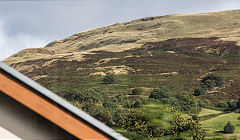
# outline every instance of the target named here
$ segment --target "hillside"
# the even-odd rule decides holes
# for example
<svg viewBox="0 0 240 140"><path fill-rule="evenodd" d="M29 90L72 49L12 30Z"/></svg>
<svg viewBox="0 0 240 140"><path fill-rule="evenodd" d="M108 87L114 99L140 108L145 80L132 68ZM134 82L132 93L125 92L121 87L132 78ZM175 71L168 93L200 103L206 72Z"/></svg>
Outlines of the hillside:
<svg viewBox="0 0 240 140"><path fill-rule="evenodd" d="M107 120L112 120L111 125L117 124L121 119L119 114L126 112L126 110L140 108L147 104L168 104L177 109L179 112L191 114L198 112L198 108L207 108L224 111L237 111L239 106L238 100L240 96L240 10L233 10L220 12L185 15L170 15L144 18L128 22L120 23L75 34L65 39L51 42L43 48L25 49L4 60L4 62L15 68L54 92L70 101L77 106L99 119L108 118ZM167 91L167 96L158 100L153 100L148 97L156 87L160 91L162 90ZM115 79L113 83L109 84L104 83L103 78L107 75L113 75ZM132 90L141 88L141 95L133 95ZM104 117L96 113L102 110L106 111ZM214 79L205 79L209 75L214 75ZM200 89L198 95L196 95L196 89Z"/></svg>

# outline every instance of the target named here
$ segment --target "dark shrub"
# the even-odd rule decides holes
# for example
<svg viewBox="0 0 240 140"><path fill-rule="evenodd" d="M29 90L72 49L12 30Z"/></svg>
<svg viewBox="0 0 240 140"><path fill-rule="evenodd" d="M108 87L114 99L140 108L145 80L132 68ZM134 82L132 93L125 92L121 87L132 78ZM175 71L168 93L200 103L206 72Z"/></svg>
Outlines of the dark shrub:
<svg viewBox="0 0 240 140"><path fill-rule="evenodd" d="M74 101L75 95L76 94L71 93L67 93L63 96L66 100L70 101Z"/></svg>
<svg viewBox="0 0 240 140"><path fill-rule="evenodd" d="M100 121L105 123L109 126L111 126L113 122L111 113L105 108L101 106L98 106L94 104L90 103L87 104L82 107L83 110L87 112L92 116Z"/></svg>
<svg viewBox="0 0 240 140"><path fill-rule="evenodd" d="M207 89L205 88L196 88L194 91L194 96L198 96L203 95L206 93Z"/></svg>
<svg viewBox="0 0 240 140"><path fill-rule="evenodd" d="M117 102L121 102L125 99L124 98L123 94L119 93L121 94L117 94L115 97L115 98Z"/></svg>
<svg viewBox="0 0 240 140"><path fill-rule="evenodd" d="M203 108L206 108L211 105L211 102L208 100L199 100L199 106Z"/></svg>
<svg viewBox="0 0 240 140"><path fill-rule="evenodd" d="M135 108L139 108L141 104L140 101L136 101L133 106Z"/></svg>
<svg viewBox="0 0 240 140"><path fill-rule="evenodd" d="M199 102L199 106L203 108L206 108L207 106L208 105L204 102Z"/></svg>
<svg viewBox="0 0 240 140"><path fill-rule="evenodd" d="M223 76L214 74L210 74L210 75L205 76L202 80L203 83L209 87L213 87L222 85L224 83L224 79Z"/></svg>
<svg viewBox="0 0 240 140"><path fill-rule="evenodd" d="M160 100L162 104L172 104L172 102L171 98L163 98Z"/></svg>
<svg viewBox="0 0 240 140"><path fill-rule="evenodd" d="M227 135L228 134L234 133L234 129L235 129L233 125L232 125L230 121L228 121L228 122L224 127L224 131Z"/></svg>
<svg viewBox="0 0 240 140"><path fill-rule="evenodd" d="M117 104L111 101L107 101L103 103L103 106L108 109L113 110L117 108Z"/></svg>
<svg viewBox="0 0 240 140"><path fill-rule="evenodd" d="M121 115L123 111L119 108L118 108L113 112L112 117L112 118L115 123L116 124L117 124L119 120L120 120L122 115Z"/></svg>
<svg viewBox="0 0 240 140"><path fill-rule="evenodd" d="M136 102L133 102L129 100L125 100L123 103L123 107L126 108L133 108L135 103Z"/></svg>
<svg viewBox="0 0 240 140"><path fill-rule="evenodd" d="M143 91L143 89L141 88L134 88L132 91L132 95L141 95Z"/></svg>
<svg viewBox="0 0 240 140"><path fill-rule="evenodd" d="M223 101L217 104L217 106L221 108L227 108L228 107L228 103Z"/></svg>
<svg viewBox="0 0 240 140"><path fill-rule="evenodd" d="M169 98L171 95L169 91L166 87L159 87L161 88L157 88L152 91L149 97L150 98L152 98L160 100L163 98Z"/></svg>
<svg viewBox="0 0 240 140"><path fill-rule="evenodd" d="M194 120L198 120L198 115L194 114L193 116L192 114L192 119Z"/></svg>
<svg viewBox="0 0 240 140"><path fill-rule="evenodd" d="M103 83L106 84L111 84L115 83L115 79L116 80L114 75L106 75L103 79Z"/></svg>
<svg viewBox="0 0 240 140"><path fill-rule="evenodd" d="M237 107L237 101L232 100L227 102L229 108L233 109L234 111Z"/></svg>
<svg viewBox="0 0 240 140"><path fill-rule="evenodd" d="M217 85L215 81L213 80L208 79L204 81L204 84L208 86L209 87L216 87Z"/></svg>
<svg viewBox="0 0 240 140"><path fill-rule="evenodd" d="M66 92L64 96L63 96L66 100L71 101L78 101L80 97L78 94L71 92L73 91L68 92L70 91Z"/></svg>
<svg viewBox="0 0 240 140"><path fill-rule="evenodd" d="M240 108L238 108L234 111L237 113L240 113Z"/></svg>
<svg viewBox="0 0 240 140"><path fill-rule="evenodd" d="M132 109L127 112L123 114L120 120L117 125L118 125L118 127L125 129L131 132L134 132L139 134L146 135L150 132L148 132L148 128L147 126L148 122L147 117L146 117L144 112L138 109Z"/></svg>

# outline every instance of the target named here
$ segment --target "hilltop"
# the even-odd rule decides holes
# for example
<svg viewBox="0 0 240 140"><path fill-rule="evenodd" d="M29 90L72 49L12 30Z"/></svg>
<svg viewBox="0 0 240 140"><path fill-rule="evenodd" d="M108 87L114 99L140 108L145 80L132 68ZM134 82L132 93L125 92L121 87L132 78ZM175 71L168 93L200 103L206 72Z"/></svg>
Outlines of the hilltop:
<svg viewBox="0 0 240 140"><path fill-rule="evenodd" d="M42 48L24 49L3 61L18 70L54 92L70 101L77 106L99 119L111 120L109 124L114 125L122 118L118 118L127 111L146 107L152 109L150 104L166 104L171 106L180 112L191 115L200 111L200 108L207 108L219 113L207 114L200 117L206 122L208 119L220 116L227 111L233 112L239 110L240 86L240 10L233 10L229 11L183 15L171 15L142 18L128 22L120 23L75 34L65 39L52 42ZM149 95L154 91L159 91L167 92L163 99L151 99ZM114 77L114 82L105 84L103 79L106 75L110 75ZM134 89L141 91L140 95L135 95ZM216 135L222 135L218 131ZM95 112L101 112L100 115ZM207 123L203 124L207 127Z"/></svg>

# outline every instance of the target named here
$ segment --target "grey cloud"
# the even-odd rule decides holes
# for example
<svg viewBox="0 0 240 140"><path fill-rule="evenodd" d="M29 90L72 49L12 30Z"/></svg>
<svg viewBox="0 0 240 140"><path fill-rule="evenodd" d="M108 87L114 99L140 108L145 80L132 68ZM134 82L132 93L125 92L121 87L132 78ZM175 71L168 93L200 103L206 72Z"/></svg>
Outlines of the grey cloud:
<svg viewBox="0 0 240 140"><path fill-rule="evenodd" d="M97 0L83 1L58 1L16 2L9 2L1 3L0 8L0 13L5 13L0 15L0 17L4 19L8 23L4 27L10 30L7 30L7 35L15 35L23 32L40 36L46 38L62 38L77 32L88 29L102 26L115 23L116 22L120 22L132 20L138 18L149 16L153 16L169 14L175 14L213 11L229 9L227 8L225 0L202 0L200 1L188 0L123 0L119 1L115 0ZM239 1L231 0L226 3L233 3L232 6L240 5Z"/></svg>
<svg viewBox="0 0 240 140"><path fill-rule="evenodd" d="M8 49L17 50L21 50L28 47L33 47L30 42L38 42L37 47L51 41L64 38L78 32L93 28L109 25L118 22L124 22L148 16L157 16L171 14L183 14L204 12L217 11L240 8L240 0L161 0L68 0L32 1L13 1L9 2L5 1L0 2L0 20L4 30L0 33L8 40L4 46L8 46L4 48L6 53ZM9 43L9 41L15 39L15 43ZM15 53L18 51L9 51L9 56L11 53ZM15 45L17 44L23 44L21 45ZM2 59L1 55L0 59Z"/></svg>
<svg viewBox="0 0 240 140"><path fill-rule="evenodd" d="M87 2L76 2L74 1L69 3L65 2L34 2L12 3L8 3L0 8L0 13L7 13L5 14L0 14L2 19L4 19L7 23L4 28L9 29L6 33L7 35L12 36L22 32L30 34L34 34L46 38L51 38L55 36L60 37L74 31L76 32L80 31L90 25L90 26L94 25L93 20L97 18L96 15L101 14L101 9L99 10L98 6L102 7L101 4L92 4L91 2L85 3ZM97 12L89 12L87 11L94 9Z"/></svg>

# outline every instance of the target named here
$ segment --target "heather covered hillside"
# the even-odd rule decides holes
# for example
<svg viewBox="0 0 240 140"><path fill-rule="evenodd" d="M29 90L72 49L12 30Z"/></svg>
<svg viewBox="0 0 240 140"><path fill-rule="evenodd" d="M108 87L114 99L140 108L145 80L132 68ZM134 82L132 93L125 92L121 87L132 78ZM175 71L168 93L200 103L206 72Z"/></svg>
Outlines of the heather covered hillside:
<svg viewBox="0 0 240 140"><path fill-rule="evenodd" d="M155 17L149 17L81 32L62 40L54 41L42 48L25 49L3 61L23 73L67 100L131 139L137 139L170 138L174 139L191 137L195 139L222 137L228 139L239 138L240 126L239 118L240 102L240 10L234 10L221 12L184 15L170 15ZM224 119L227 115L235 129L233 133L226 134L223 127L228 123Z"/></svg>

